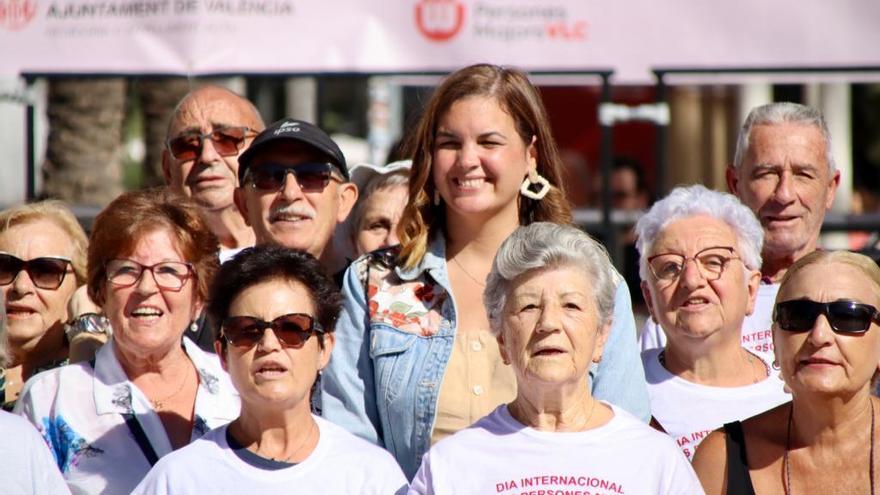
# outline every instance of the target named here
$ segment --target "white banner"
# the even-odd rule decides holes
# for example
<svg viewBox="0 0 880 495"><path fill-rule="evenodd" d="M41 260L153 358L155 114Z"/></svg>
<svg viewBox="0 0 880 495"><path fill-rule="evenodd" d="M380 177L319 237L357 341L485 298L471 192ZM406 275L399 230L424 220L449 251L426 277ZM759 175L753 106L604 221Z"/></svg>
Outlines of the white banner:
<svg viewBox="0 0 880 495"><path fill-rule="evenodd" d="M880 66L880 0L749 0L727 1L685 0L91 0L0 0L0 76L34 73L204 74L446 71L480 61L514 65L530 70L563 70L614 69L617 82L652 82L650 68L660 66L742 67L837 66Z"/></svg>

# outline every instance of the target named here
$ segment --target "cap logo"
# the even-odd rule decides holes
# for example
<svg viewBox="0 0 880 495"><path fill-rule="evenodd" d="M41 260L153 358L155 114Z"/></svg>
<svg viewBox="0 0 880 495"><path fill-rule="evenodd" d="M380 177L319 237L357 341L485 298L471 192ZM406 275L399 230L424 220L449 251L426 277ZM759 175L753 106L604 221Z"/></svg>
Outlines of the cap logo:
<svg viewBox="0 0 880 495"><path fill-rule="evenodd" d="M292 132L299 132L300 130L298 122L285 122L276 130L272 133L276 136L283 133Z"/></svg>

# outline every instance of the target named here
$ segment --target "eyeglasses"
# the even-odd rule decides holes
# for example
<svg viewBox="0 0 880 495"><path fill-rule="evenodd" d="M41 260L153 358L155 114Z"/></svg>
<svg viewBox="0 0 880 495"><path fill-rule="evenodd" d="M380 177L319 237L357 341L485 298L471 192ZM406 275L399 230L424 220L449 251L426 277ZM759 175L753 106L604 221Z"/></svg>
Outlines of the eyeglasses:
<svg viewBox="0 0 880 495"><path fill-rule="evenodd" d="M280 191L284 186L287 174L292 173L295 177L300 188L305 192L321 192L329 183L336 167L328 163L305 163L294 165L275 163L264 163L248 168L245 177L245 181L250 183L255 188L267 191Z"/></svg>
<svg viewBox="0 0 880 495"><path fill-rule="evenodd" d="M702 276L708 281L713 281L719 279L730 262L738 257L734 255L735 249L731 247L711 247L701 250L692 257L687 257L680 254L670 253L659 254L649 257L647 260L651 273L659 280L670 282L678 279L684 271L685 264L691 260L695 262Z"/></svg>
<svg viewBox="0 0 880 495"><path fill-rule="evenodd" d="M14 282L18 275L22 270L26 271L32 282L38 289L55 290L61 286L72 263L71 259L60 257L39 257L26 261L7 253L0 253L0 285L8 285Z"/></svg>
<svg viewBox="0 0 880 495"><path fill-rule="evenodd" d="M254 347L262 338L266 329L271 328L278 339L286 348L301 348L313 333L323 333L323 328L311 315L300 313L290 313L276 318L269 322L250 316L234 316L226 318L222 324L222 336L226 338L227 342L236 347L247 349Z"/></svg>
<svg viewBox="0 0 880 495"><path fill-rule="evenodd" d="M206 138L211 140L217 153L222 156L230 156L237 155L242 148L245 138L255 136L257 132L247 127L219 127L206 134L202 134L198 132L187 132L168 140L166 144L171 154L175 159L183 161L195 160L200 154Z"/></svg>
<svg viewBox="0 0 880 495"><path fill-rule="evenodd" d="M130 287L139 282L144 271L150 271L157 286L164 290L179 291L193 274L192 265L184 262L162 262L147 266L131 260L123 259L115 259L106 263L106 279L115 286L123 288Z"/></svg>
<svg viewBox="0 0 880 495"><path fill-rule="evenodd" d="M813 328L817 319L820 314L826 317L833 331L837 333L849 333L858 334L867 332L873 322L880 322L880 312L873 306L852 301L836 301L823 303L804 299L780 302L775 305L773 316L773 321L777 323L780 329L791 332L807 332Z"/></svg>

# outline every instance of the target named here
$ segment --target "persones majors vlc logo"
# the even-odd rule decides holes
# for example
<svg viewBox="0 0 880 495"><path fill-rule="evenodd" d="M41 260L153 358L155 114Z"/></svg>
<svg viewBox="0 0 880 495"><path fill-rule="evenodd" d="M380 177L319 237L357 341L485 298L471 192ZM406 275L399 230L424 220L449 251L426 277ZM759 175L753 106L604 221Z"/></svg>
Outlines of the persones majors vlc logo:
<svg viewBox="0 0 880 495"><path fill-rule="evenodd" d="M415 16L417 26L422 35L431 40L439 42L448 41L459 33L464 24L465 12L465 5L458 0L419 0L416 5Z"/></svg>
<svg viewBox="0 0 880 495"><path fill-rule="evenodd" d="M0 0L0 28L12 31L19 30L28 25L35 16L37 11L37 4L36 0Z"/></svg>

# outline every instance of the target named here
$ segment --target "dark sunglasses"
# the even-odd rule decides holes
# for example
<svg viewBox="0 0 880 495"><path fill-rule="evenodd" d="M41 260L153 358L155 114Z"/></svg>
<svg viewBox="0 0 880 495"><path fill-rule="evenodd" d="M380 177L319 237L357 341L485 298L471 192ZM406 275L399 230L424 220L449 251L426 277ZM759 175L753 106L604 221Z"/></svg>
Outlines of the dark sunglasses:
<svg viewBox="0 0 880 495"><path fill-rule="evenodd" d="M329 184L335 167L328 163L305 163L294 165L275 163L262 163L247 170L245 181L251 183L255 188L267 191L278 191L283 188L287 174L292 173L295 177L300 188L306 192L321 192Z"/></svg>
<svg viewBox="0 0 880 495"><path fill-rule="evenodd" d="M270 322L265 321L255 317L247 316L234 316L226 318L223 322L221 328L221 336L225 337L228 343L236 347L247 349L254 347L262 338L266 329L271 328L278 339L285 347L296 348L301 348L313 333L323 333L323 328L311 315L299 313L292 313L277 317Z"/></svg>
<svg viewBox="0 0 880 495"><path fill-rule="evenodd" d="M819 315L825 315L833 331L837 333L864 333L868 331L872 322L880 322L880 312L873 306L852 301L837 301L822 303L809 300L791 300L775 304L773 319L779 326L783 330L791 332L805 332L812 329Z"/></svg>
<svg viewBox="0 0 880 495"><path fill-rule="evenodd" d="M42 289L57 290L63 282L72 263L70 259L58 257L40 257L25 261L7 253L0 253L0 285L8 285L14 282L18 275L22 270L26 271L35 286Z"/></svg>
<svg viewBox="0 0 880 495"><path fill-rule="evenodd" d="M182 161L194 160L200 155L205 139L211 140L217 153L222 156L230 156L237 155L242 148L246 138L255 135L256 132L247 127L219 127L208 133L188 132L168 140L166 144L172 156L176 159Z"/></svg>

